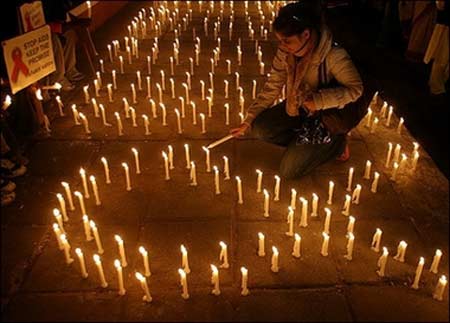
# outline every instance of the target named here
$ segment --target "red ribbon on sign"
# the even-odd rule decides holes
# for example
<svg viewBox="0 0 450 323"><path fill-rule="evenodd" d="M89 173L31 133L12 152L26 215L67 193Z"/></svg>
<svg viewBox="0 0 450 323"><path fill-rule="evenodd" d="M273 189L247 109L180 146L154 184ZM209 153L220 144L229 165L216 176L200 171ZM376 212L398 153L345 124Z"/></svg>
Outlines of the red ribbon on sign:
<svg viewBox="0 0 450 323"><path fill-rule="evenodd" d="M27 76L29 72L28 68L22 60L22 53L20 49L21 48L16 47L12 52L12 59L14 63L14 66L13 71L11 76L11 80L15 83L16 83L18 78L19 72L21 72L26 76Z"/></svg>

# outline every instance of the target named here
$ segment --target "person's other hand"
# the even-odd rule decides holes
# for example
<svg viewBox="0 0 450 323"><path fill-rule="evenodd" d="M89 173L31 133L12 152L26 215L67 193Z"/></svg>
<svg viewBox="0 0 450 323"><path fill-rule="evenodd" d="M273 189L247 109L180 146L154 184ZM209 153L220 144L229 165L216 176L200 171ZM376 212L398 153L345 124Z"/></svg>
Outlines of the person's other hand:
<svg viewBox="0 0 450 323"><path fill-rule="evenodd" d="M238 128L234 128L230 130L230 134L234 136L234 137L238 137L243 136L250 127L251 126L247 123L242 123Z"/></svg>

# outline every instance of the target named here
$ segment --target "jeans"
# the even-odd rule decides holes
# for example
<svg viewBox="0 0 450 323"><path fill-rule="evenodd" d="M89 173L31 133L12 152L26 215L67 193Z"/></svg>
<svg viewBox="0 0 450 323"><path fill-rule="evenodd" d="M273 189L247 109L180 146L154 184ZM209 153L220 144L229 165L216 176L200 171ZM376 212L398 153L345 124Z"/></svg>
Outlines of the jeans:
<svg viewBox="0 0 450 323"><path fill-rule="evenodd" d="M346 144L346 135L332 135L331 142L326 144L311 144L297 145L296 140L296 130L302 122L303 117L299 116L293 117L289 116L286 112L285 107L286 101L265 110L258 115L254 120L252 124L252 132L257 138L280 146L287 147L282 158L279 171L282 177L290 179L301 177L327 161L337 157L343 152Z"/></svg>

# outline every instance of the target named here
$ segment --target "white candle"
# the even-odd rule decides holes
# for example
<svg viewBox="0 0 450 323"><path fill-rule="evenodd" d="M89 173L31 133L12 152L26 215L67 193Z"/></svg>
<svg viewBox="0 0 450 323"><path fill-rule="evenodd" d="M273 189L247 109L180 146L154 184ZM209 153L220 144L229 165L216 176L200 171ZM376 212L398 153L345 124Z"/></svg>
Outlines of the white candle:
<svg viewBox="0 0 450 323"><path fill-rule="evenodd" d="M74 121L75 125L79 125L81 124L78 119L79 118L79 114L78 112L75 104L74 103L71 107L73 114Z"/></svg>
<svg viewBox="0 0 450 323"><path fill-rule="evenodd" d="M368 110L366 116L366 122L365 126L368 128L370 128L371 124L371 120L372 116L373 113L371 108L368 108Z"/></svg>
<svg viewBox="0 0 450 323"><path fill-rule="evenodd" d="M387 117L385 125L388 127L390 124L391 119L393 112L393 107L391 106L389 106L388 117Z"/></svg>
<svg viewBox="0 0 450 323"><path fill-rule="evenodd" d="M419 262L416 269L414 281L411 287L416 290L419 289L419 283L420 279L423 269L424 263L425 261L423 257L420 257Z"/></svg>
<svg viewBox="0 0 450 323"><path fill-rule="evenodd" d="M219 256L219 261L223 261L221 265L220 264L220 268L225 268L225 269L229 268L228 258L227 245L222 241L220 241L219 244L221 248L221 250Z"/></svg>
<svg viewBox="0 0 450 323"><path fill-rule="evenodd" d="M393 147L393 146L391 142L389 142L388 145L388 150L386 159L385 163L385 167L388 168L390 164L392 151Z"/></svg>
<svg viewBox="0 0 450 323"><path fill-rule="evenodd" d="M383 253L378 260L377 265L379 269L375 272L381 277L384 277L385 275L385 269L389 253L387 248L385 247L383 247Z"/></svg>
<svg viewBox="0 0 450 323"><path fill-rule="evenodd" d="M144 301L148 303L152 302L152 297L149 291L146 278L141 274L141 273L137 272L135 273L135 277L139 280L141 284L141 288L142 288L145 294L142 299Z"/></svg>
<svg viewBox="0 0 450 323"><path fill-rule="evenodd" d="M150 135L151 133L149 127L149 119L147 115L145 114L143 114L142 117L144 121L145 135Z"/></svg>
<svg viewBox="0 0 450 323"><path fill-rule="evenodd" d="M161 78L161 82L162 90L165 91L166 89L165 78L165 74L164 70L161 70L160 73Z"/></svg>
<svg viewBox="0 0 450 323"><path fill-rule="evenodd" d="M162 155L164 160L165 178L165 180L170 180L169 166L169 162L168 157L165 151L162 151Z"/></svg>
<svg viewBox="0 0 450 323"><path fill-rule="evenodd" d="M258 256L263 257L265 256L265 237L263 233L259 232L258 233L258 253L257 251Z"/></svg>
<svg viewBox="0 0 450 323"><path fill-rule="evenodd" d="M185 151L186 167L188 170L191 166L190 161L190 155L189 146L188 144L184 144Z"/></svg>
<svg viewBox="0 0 450 323"><path fill-rule="evenodd" d="M108 49L110 62L113 62L112 49L110 44L108 44L107 47Z"/></svg>
<svg viewBox="0 0 450 323"><path fill-rule="evenodd" d="M130 85L132 93L132 100L133 104L136 104L137 103L136 92L134 83L131 83Z"/></svg>
<svg viewBox="0 0 450 323"><path fill-rule="evenodd" d="M307 227L308 225L307 219L308 207L308 200L302 197L299 198L299 199L302 204L301 217L299 225L302 227Z"/></svg>
<svg viewBox="0 0 450 323"><path fill-rule="evenodd" d="M288 226L288 232L286 232L286 235L291 236L295 235L294 234L293 230L294 220L294 211L290 205L288 208L288 214L287 218Z"/></svg>
<svg viewBox="0 0 450 323"><path fill-rule="evenodd" d="M301 245L301 236L297 233L295 233L294 238L294 242L292 256L296 258L300 258L301 254L300 255Z"/></svg>
<svg viewBox="0 0 450 323"><path fill-rule="evenodd" d="M240 86L239 84L240 74L237 72L235 72L235 78L236 86L236 90L238 90Z"/></svg>
<svg viewBox="0 0 450 323"><path fill-rule="evenodd" d="M140 254L142 255L144 267L144 275L147 277L151 276L151 274L148 257L148 253L146 249L142 246L140 246L139 249Z"/></svg>
<svg viewBox="0 0 450 323"><path fill-rule="evenodd" d="M63 194L57 193L56 195L60 205L61 212L63 217L63 221L66 222L69 220L67 213L65 201L62 195Z"/></svg>
<svg viewBox="0 0 450 323"><path fill-rule="evenodd" d="M399 166L397 162L394 162L393 167L393 169L392 174L390 179L393 181L397 180L396 179L397 174Z"/></svg>
<svg viewBox="0 0 450 323"><path fill-rule="evenodd" d="M111 74L112 72L112 76L113 88L115 91L117 88L116 75L116 71L114 70L112 70Z"/></svg>
<svg viewBox="0 0 450 323"><path fill-rule="evenodd" d="M122 267L119 260L117 258L114 262L114 265L116 269L118 277L119 292L119 295L125 295L126 291L124 287L123 274Z"/></svg>
<svg viewBox="0 0 450 323"><path fill-rule="evenodd" d="M124 74L124 67L123 60L123 56L119 56L120 69L120 73L123 74Z"/></svg>
<svg viewBox="0 0 450 323"><path fill-rule="evenodd" d="M55 234L57 241L59 250L64 250L64 246L61 240L61 231L57 223L53 223L53 230Z"/></svg>
<svg viewBox="0 0 450 323"><path fill-rule="evenodd" d="M113 96L112 85L110 82L108 85L107 83L108 98L110 103L114 102L113 101Z"/></svg>
<svg viewBox="0 0 450 323"><path fill-rule="evenodd" d="M318 206L318 202L319 198L317 194L316 193L312 193L312 208L311 217L317 217L318 215L317 210Z"/></svg>
<svg viewBox="0 0 450 323"><path fill-rule="evenodd" d="M91 234L91 231L90 222L88 217L85 213L82 217L83 221L84 232L86 237L86 241L91 241L93 238Z"/></svg>
<svg viewBox="0 0 450 323"><path fill-rule="evenodd" d="M343 215L348 216L350 213L350 208L352 197L348 194L346 194L345 199L345 200L342 212Z"/></svg>
<svg viewBox="0 0 450 323"><path fill-rule="evenodd" d="M147 56L147 69L148 75L151 75L151 60L150 56Z"/></svg>
<svg viewBox="0 0 450 323"><path fill-rule="evenodd" d="M355 168L351 167L349 169L348 177L347 186L346 190L350 192L351 191L353 175L354 171L354 169Z"/></svg>
<svg viewBox="0 0 450 323"><path fill-rule="evenodd" d="M386 101L384 101L380 111L380 116L381 118L385 118L386 117L386 113L388 104ZM377 100L375 99L372 104L376 105L377 104Z"/></svg>
<svg viewBox="0 0 450 323"><path fill-rule="evenodd" d="M80 168L79 172L82 180L84 191L84 197L86 198L90 198L87 182L85 170L82 168Z"/></svg>
<svg viewBox="0 0 450 323"><path fill-rule="evenodd" d="M264 198L264 217L269 217L269 192L265 189L263 190Z"/></svg>
<svg viewBox="0 0 450 323"><path fill-rule="evenodd" d="M442 255L442 251L439 249L438 248L435 252L431 266L429 271L436 274L438 273L438 268L440 260Z"/></svg>
<svg viewBox="0 0 450 323"><path fill-rule="evenodd" d="M326 213L326 217L324 223L324 227L323 232L327 233L328 234L330 233L329 230L331 218L331 210L328 208L324 208L324 209Z"/></svg>
<svg viewBox="0 0 450 323"><path fill-rule="evenodd" d="M278 272L279 270L279 262L278 257L279 259L279 253L278 249L274 246L272 246L272 250L271 267L271 271L274 272Z"/></svg>
<svg viewBox="0 0 450 323"><path fill-rule="evenodd" d="M333 181L329 181L328 197L327 204L330 205L332 204L333 193L334 189L334 183Z"/></svg>
<svg viewBox="0 0 450 323"><path fill-rule="evenodd" d="M291 195L290 206L294 211L296 208L296 202L297 192L296 190L292 188L291 191Z"/></svg>
<svg viewBox="0 0 450 323"><path fill-rule="evenodd" d="M83 90L85 99L85 104L88 104L90 99L89 93L88 91L89 85L85 85L87 86L83 86Z"/></svg>
<svg viewBox="0 0 450 323"><path fill-rule="evenodd" d="M196 168L195 164L192 160L191 162L190 173L190 178L192 182L189 184L192 186L197 186Z"/></svg>
<svg viewBox="0 0 450 323"><path fill-rule="evenodd" d="M412 171L416 171L414 170L416 169L419 156L419 153L416 151L413 152L413 157L411 169Z"/></svg>
<svg viewBox="0 0 450 323"><path fill-rule="evenodd" d="M101 157L101 161L104 167L104 168L106 183L109 184L111 183L109 169L108 163L105 157Z"/></svg>
<svg viewBox="0 0 450 323"><path fill-rule="evenodd" d="M131 149L134 155L135 160L136 174L140 174L141 173L140 166L139 158L139 154L136 148L132 147L134 148Z"/></svg>
<svg viewBox="0 0 450 323"><path fill-rule="evenodd" d="M92 82L94 83L95 95L97 97L101 96L100 95L99 93L100 87L99 83L97 79L96 79Z"/></svg>
<svg viewBox="0 0 450 323"><path fill-rule="evenodd" d="M138 88L139 91L143 90L142 89L142 82L141 75L140 71L137 71L136 73Z"/></svg>
<svg viewBox="0 0 450 323"><path fill-rule="evenodd" d="M182 298L184 299L188 299L189 297L187 281L186 273L183 269L179 268L178 271L180 275L180 283L182 287Z"/></svg>
<svg viewBox="0 0 450 323"><path fill-rule="evenodd" d="M65 233L65 230L63 226L63 220L61 214L59 210L55 208L54 210L53 208L53 214L60 228L62 233Z"/></svg>
<svg viewBox="0 0 450 323"><path fill-rule="evenodd" d="M127 164L128 163L123 163L121 164L124 169L126 182L126 189L127 191L131 191L131 185L129 172L129 168Z"/></svg>
<svg viewBox="0 0 450 323"><path fill-rule="evenodd" d="M127 262L125 253L124 244L122 239L119 235L115 235L114 237L118 245L119 252L121 259L121 266L123 267L127 267Z"/></svg>
<svg viewBox="0 0 450 323"><path fill-rule="evenodd" d="M68 265L69 265L75 260L71 257L70 253L70 249L71 247L69 243L66 238L66 236L65 234L61 234L60 237L62 245L63 245L65 257L66 263Z"/></svg>
<svg viewBox="0 0 450 323"><path fill-rule="evenodd" d="M187 84L186 83L182 83L183 88L184 86L185 92L185 98L186 102L190 102L189 93L189 89Z"/></svg>
<svg viewBox="0 0 450 323"><path fill-rule="evenodd" d="M206 133L205 117L205 114L201 113L199 114L201 121L201 132L202 134Z"/></svg>
<svg viewBox="0 0 450 323"><path fill-rule="evenodd" d="M379 179L380 174L378 172L374 172L374 179L371 186L371 191L372 193L376 193L377 191L377 187Z"/></svg>
<svg viewBox="0 0 450 323"><path fill-rule="evenodd" d="M248 283L248 271L245 267L241 267L241 273L242 277L241 284L241 294L242 296L246 296L249 294Z"/></svg>
<svg viewBox="0 0 450 323"><path fill-rule="evenodd" d="M402 157L400 161L398 171L399 173L403 171L406 165L407 158L406 154L402 153L401 155Z"/></svg>
<svg viewBox="0 0 450 323"><path fill-rule="evenodd" d="M260 75L264 75L264 63L262 62L259 64L260 68Z"/></svg>
<svg viewBox="0 0 450 323"><path fill-rule="evenodd" d="M214 287L212 291L212 294L217 295L215 296L220 295L219 278L219 274L218 270L216 266L211 264L210 266L211 266L212 273L211 282Z"/></svg>
<svg viewBox="0 0 450 323"><path fill-rule="evenodd" d="M368 160L367 159L366 164L365 170L363 178L366 179L370 179L371 166L372 164L370 160Z"/></svg>
<svg viewBox="0 0 450 323"><path fill-rule="evenodd" d="M442 275L439 280L435 288L433 295L433 299L435 299L439 301L442 301L445 288L447 284L447 280L445 275Z"/></svg>
<svg viewBox="0 0 450 323"><path fill-rule="evenodd" d="M88 276L88 274L86 268L84 257L83 253L80 248L76 248L75 251L77 255L79 260L81 273L83 278L87 278Z"/></svg>
<svg viewBox="0 0 450 323"><path fill-rule="evenodd" d="M238 204L243 204L242 187L242 182L239 176L236 176L237 187L238 197Z"/></svg>
<svg viewBox="0 0 450 323"><path fill-rule="evenodd" d="M321 255L324 256L328 256L328 251L329 239L329 235L327 233L323 232L322 231L323 241L321 249Z"/></svg>
<svg viewBox="0 0 450 323"><path fill-rule="evenodd" d="M370 133L374 133L379 122L379 121L378 117L375 117L373 122L372 123L370 130Z"/></svg>
<svg viewBox="0 0 450 323"><path fill-rule="evenodd" d="M99 255L95 254L94 253L93 258L95 263L97 267L100 278L101 283L101 287L105 288L109 285L108 284L106 281L105 277L101 260Z"/></svg>
<svg viewBox="0 0 450 323"><path fill-rule="evenodd" d="M192 57L189 58L190 68L190 73L193 77L194 73L194 61Z"/></svg>
<svg viewBox="0 0 450 323"><path fill-rule="evenodd" d="M60 116L65 116L64 111L63 113L63 108L64 106L59 95L55 97L55 99L57 103L59 111Z"/></svg>
<svg viewBox="0 0 450 323"><path fill-rule="evenodd" d="M114 113L117 121L118 136L122 136L123 134L123 128L120 116L118 112L116 112Z"/></svg>
<svg viewBox="0 0 450 323"><path fill-rule="evenodd" d="M352 260L353 249L354 241L354 235L352 232L348 232L347 235L347 237L348 239L346 248L347 252L345 256L343 257L350 261L351 260Z"/></svg>
<svg viewBox="0 0 450 323"><path fill-rule="evenodd" d="M400 118L398 125L396 130L397 134L401 134L402 126L404 122L404 119L402 118Z"/></svg>
<svg viewBox="0 0 450 323"><path fill-rule="evenodd" d="M145 97L150 98L152 96L151 87L151 80L149 76L147 76L146 79L147 92L147 96Z"/></svg>
<svg viewBox="0 0 450 323"><path fill-rule="evenodd" d="M170 75L173 76L174 74L174 60L172 56L169 58L170 64Z"/></svg>
<svg viewBox="0 0 450 323"><path fill-rule="evenodd" d="M94 221L90 220L90 226L94 235L95 240L97 247L98 253L103 255L104 251L97 227Z"/></svg>
<svg viewBox="0 0 450 323"><path fill-rule="evenodd" d="M74 195L78 198L80 206L81 214L86 214L86 211L84 201L83 195L78 191L76 191L75 190Z"/></svg>
<svg viewBox="0 0 450 323"><path fill-rule="evenodd" d="M275 178L274 195L274 201L279 201L280 187L280 182L281 180L279 176L277 175L275 175L274 178Z"/></svg>
<svg viewBox="0 0 450 323"><path fill-rule="evenodd" d="M229 103L225 103L224 105L225 111L225 125L229 125L230 123L230 110Z"/></svg>
<svg viewBox="0 0 450 323"><path fill-rule="evenodd" d="M256 99L256 84L257 86L256 80L253 80L252 83L252 99Z"/></svg>
<svg viewBox="0 0 450 323"><path fill-rule="evenodd" d="M91 132L89 128L88 121L86 117L83 113L80 112L79 115L80 119L82 120L83 124L86 134L90 134Z"/></svg>
<svg viewBox="0 0 450 323"><path fill-rule="evenodd" d="M231 75L231 62L228 58L226 61L227 65L227 74L230 75Z"/></svg>
<svg viewBox="0 0 450 323"><path fill-rule="evenodd" d="M373 236L371 244L371 249L376 252L379 252L380 245L381 241L382 231L381 229L377 228L375 233Z"/></svg>
<svg viewBox="0 0 450 323"><path fill-rule="evenodd" d="M359 204L360 195L362 187L360 184L357 184L352 194L352 203L357 204Z"/></svg>
<svg viewBox="0 0 450 323"><path fill-rule="evenodd" d="M224 173L225 177L224 178L225 180L229 180L230 178L229 165L229 161L227 156L223 156L224 164Z"/></svg>
<svg viewBox="0 0 450 323"><path fill-rule="evenodd" d="M210 150L204 146L202 148L205 152L206 156L205 154L206 162L206 170L207 172L211 172L210 159Z"/></svg>
<svg viewBox="0 0 450 323"><path fill-rule="evenodd" d="M226 80L224 80L224 88L225 98L228 98L229 96L228 87L229 89L229 82Z"/></svg>
<svg viewBox="0 0 450 323"><path fill-rule="evenodd" d="M168 145L168 157L169 165L169 169L173 169L175 168L174 166L173 157L174 155L173 151L173 147L170 145Z"/></svg>
<svg viewBox="0 0 450 323"><path fill-rule="evenodd" d="M215 175L214 177L215 189L215 193L216 195L221 194L220 188L219 177L219 171L217 166L213 166L214 171Z"/></svg>
<svg viewBox="0 0 450 323"><path fill-rule="evenodd" d="M92 185L94 194L95 200L96 205L101 205L101 202L99 197L98 188L95 177L92 174L89 178Z"/></svg>
<svg viewBox="0 0 450 323"><path fill-rule="evenodd" d="M182 266L185 273L189 274L190 272L189 264L188 259L188 254L187 250L184 245L181 245L180 249L182 253Z"/></svg>
<svg viewBox="0 0 450 323"><path fill-rule="evenodd" d="M355 221L355 217L351 216L349 216L349 218L347 226L347 233L353 233Z"/></svg>
<svg viewBox="0 0 450 323"><path fill-rule="evenodd" d="M108 123L106 119L106 114L105 109L102 103L101 105L100 103L99 107L101 112L102 120L104 126L110 126L112 125Z"/></svg>

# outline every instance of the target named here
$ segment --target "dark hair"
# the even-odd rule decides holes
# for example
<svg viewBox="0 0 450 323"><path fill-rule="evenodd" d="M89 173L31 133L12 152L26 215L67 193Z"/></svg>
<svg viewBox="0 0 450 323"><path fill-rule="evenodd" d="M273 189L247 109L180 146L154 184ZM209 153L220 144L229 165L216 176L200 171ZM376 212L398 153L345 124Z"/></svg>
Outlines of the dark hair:
<svg viewBox="0 0 450 323"><path fill-rule="evenodd" d="M278 14L273 23L273 27L275 31L287 37L300 34L307 29L311 29L319 32L321 23L320 4L319 0L302 0L298 2L288 4L280 9Z"/></svg>

